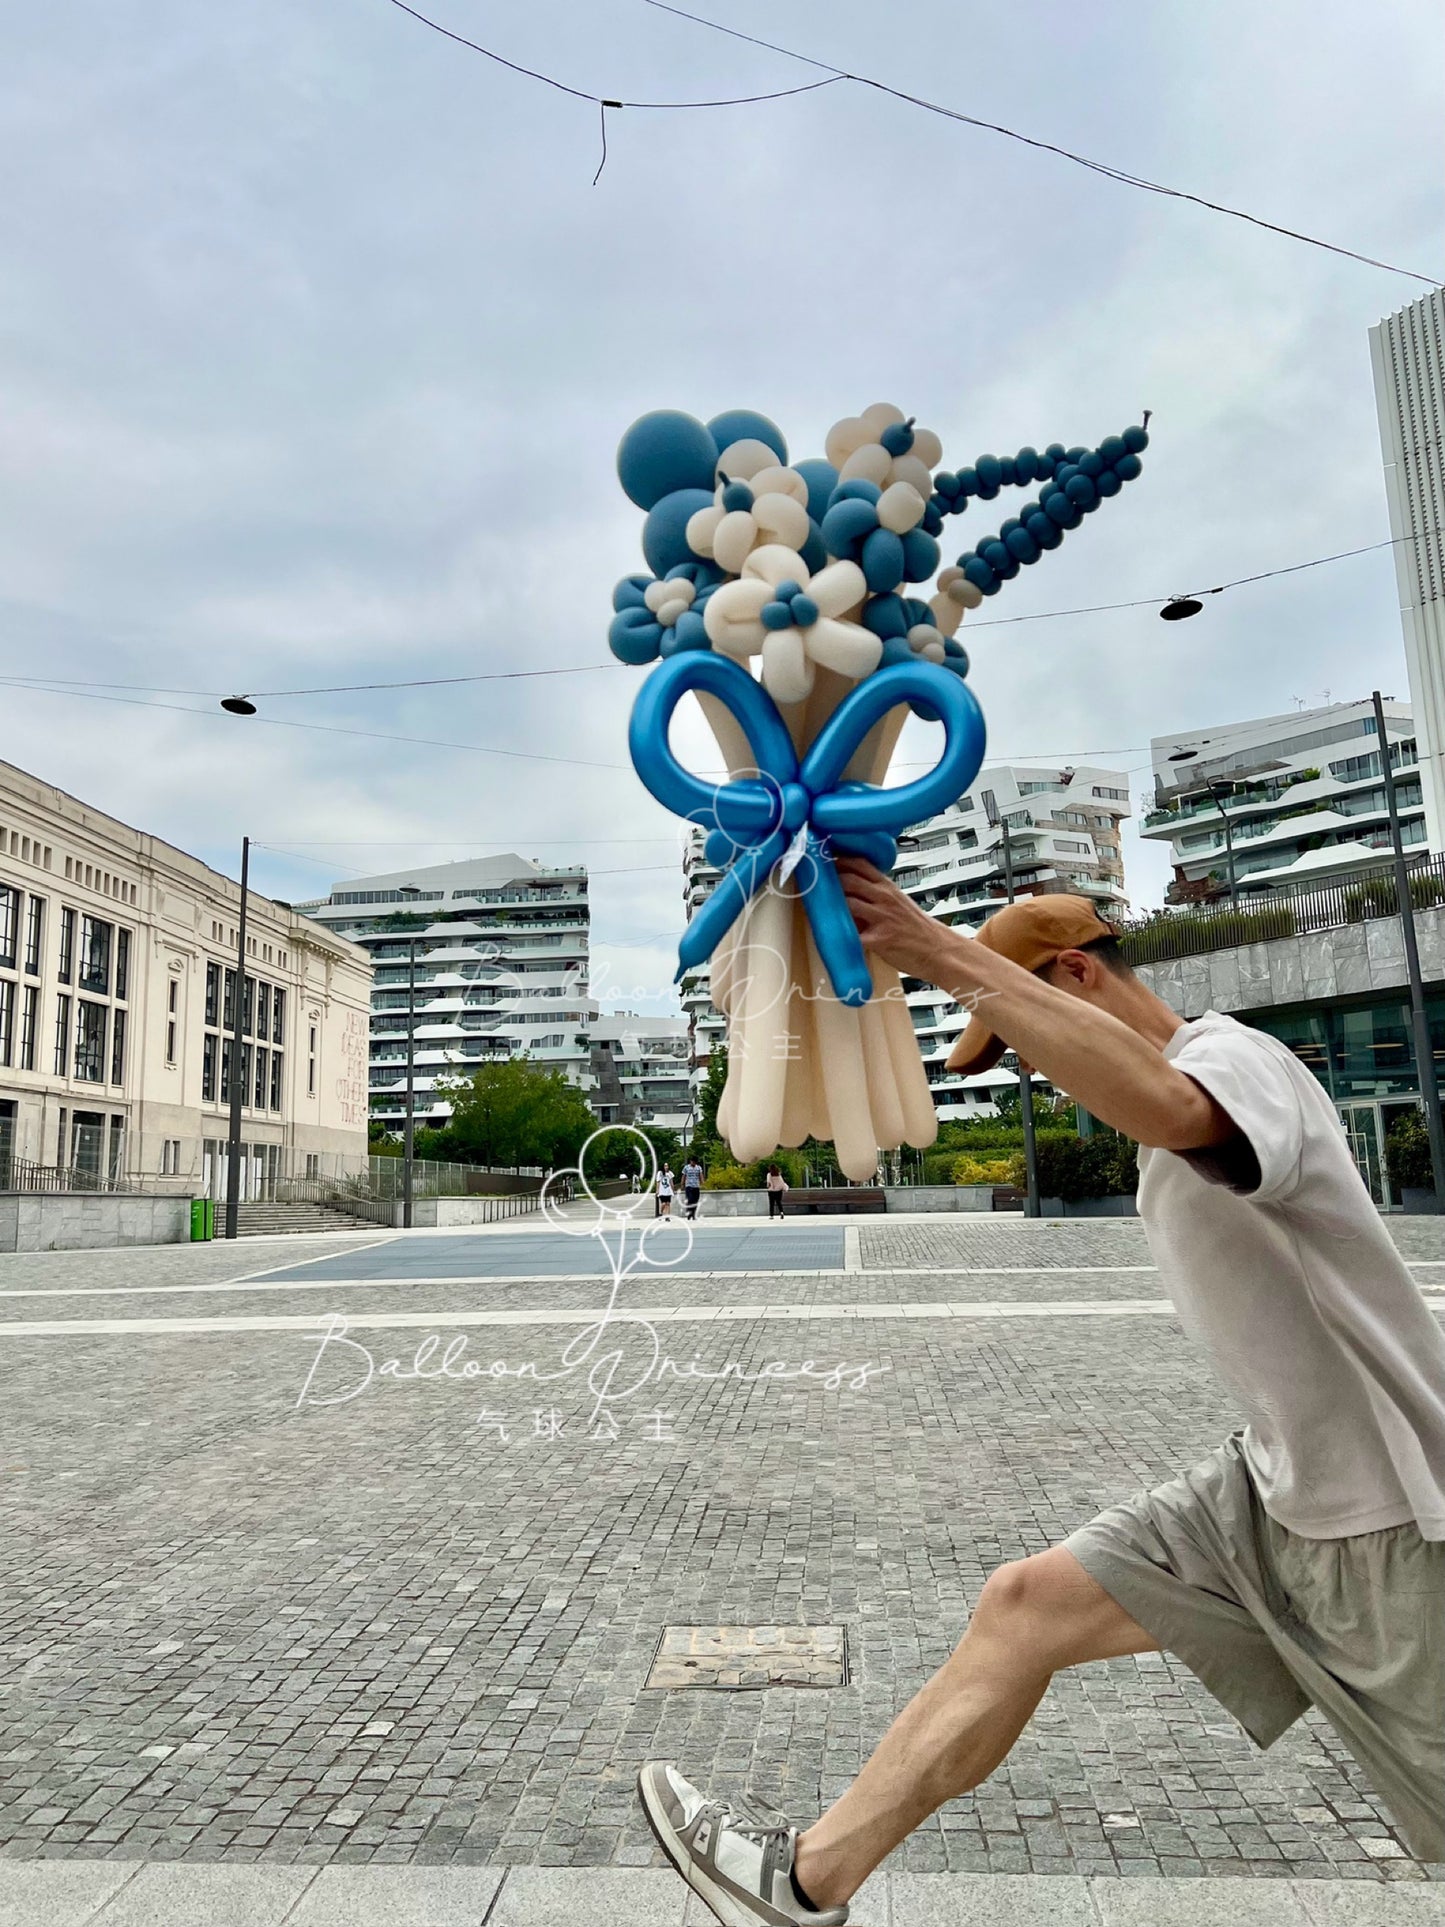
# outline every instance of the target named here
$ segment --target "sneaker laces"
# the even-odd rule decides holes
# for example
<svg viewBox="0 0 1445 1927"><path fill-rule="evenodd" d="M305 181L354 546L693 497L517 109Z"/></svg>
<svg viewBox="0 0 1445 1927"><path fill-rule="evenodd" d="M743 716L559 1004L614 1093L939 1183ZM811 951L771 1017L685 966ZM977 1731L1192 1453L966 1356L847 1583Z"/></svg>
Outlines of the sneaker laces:
<svg viewBox="0 0 1445 1927"><path fill-rule="evenodd" d="M731 1825L735 1831L760 1839L790 1837L796 1829L781 1811L749 1789L745 1794L730 1801L718 1803L720 1817L726 1825Z"/></svg>

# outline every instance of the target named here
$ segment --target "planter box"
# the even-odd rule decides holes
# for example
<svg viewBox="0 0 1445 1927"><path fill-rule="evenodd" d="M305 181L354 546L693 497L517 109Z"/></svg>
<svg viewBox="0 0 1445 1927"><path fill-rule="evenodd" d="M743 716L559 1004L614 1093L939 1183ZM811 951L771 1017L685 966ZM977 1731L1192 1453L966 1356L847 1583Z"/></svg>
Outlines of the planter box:
<svg viewBox="0 0 1445 1927"><path fill-rule="evenodd" d="M1040 1203L1041 1216L1049 1218L1137 1217L1137 1200L1133 1194L1075 1200L1066 1203L1058 1199L1041 1198Z"/></svg>
<svg viewBox="0 0 1445 1927"><path fill-rule="evenodd" d="M1406 1214L1417 1215L1440 1215L1440 1207L1433 1188L1419 1188L1406 1186L1401 1189L1402 1209Z"/></svg>

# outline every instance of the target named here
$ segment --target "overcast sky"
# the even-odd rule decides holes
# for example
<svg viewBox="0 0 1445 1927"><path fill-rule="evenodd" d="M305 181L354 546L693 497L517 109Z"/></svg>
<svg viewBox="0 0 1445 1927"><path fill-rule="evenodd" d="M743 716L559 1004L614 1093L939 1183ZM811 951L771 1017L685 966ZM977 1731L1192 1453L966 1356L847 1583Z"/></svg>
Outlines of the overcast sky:
<svg viewBox="0 0 1445 1927"><path fill-rule="evenodd" d="M0 672L212 692L141 697L199 713L0 689L0 755L234 873L243 831L260 841L258 887L299 900L355 873L506 848L593 868L594 945L605 1001L663 1008L681 910L675 827L626 767L625 716L642 672L613 667L528 683L259 700L264 723L221 716L214 693L605 663L611 583L639 566L640 518L614 482L618 435L646 408L761 408L810 456L835 418L888 399L940 433L951 466L1030 442L1092 443L1154 409L1145 476L979 612L990 618L1194 588L1388 536L1365 331L1422 288L845 84L773 103L692 113L615 113L600 184L598 111L451 44L384 0L256 0L228 10L181 0L67 0L8 17L0 146ZM864 74L1428 274L1445 268L1437 131L1445 120L1439 9L1423 0L1376 0L1369 19L1301 0L1009 7L712 0L713 16ZM1150 609L964 632L995 756L1111 760L1143 792L1150 736L1370 692L1407 693L1392 564L1386 552L1221 597L1192 625L1163 626ZM585 90L632 99L703 99L800 85L816 72L630 0L420 0L438 20ZM585 768L279 726L282 720L582 759ZM1137 905L1159 901L1166 866L1130 834L1125 856ZM949 522L949 558L998 520Z"/></svg>

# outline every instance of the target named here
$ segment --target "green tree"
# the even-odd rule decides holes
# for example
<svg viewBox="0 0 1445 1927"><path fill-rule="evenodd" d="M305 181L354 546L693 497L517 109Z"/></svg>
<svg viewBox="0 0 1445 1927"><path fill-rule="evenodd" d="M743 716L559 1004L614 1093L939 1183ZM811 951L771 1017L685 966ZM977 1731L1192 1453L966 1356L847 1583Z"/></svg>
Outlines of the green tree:
<svg viewBox="0 0 1445 1927"><path fill-rule="evenodd" d="M717 1122L718 1110L726 1081L728 1063L726 1043L719 1041L713 1045L708 1061L706 1076L698 1096L697 1119L691 1142L705 1167L729 1156L719 1133Z"/></svg>
<svg viewBox="0 0 1445 1927"><path fill-rule="evenodd" d="M596 1122L580 1090L558 1070L543 1067L523 1055L500 1063L481 1065L467 1077L437 1087L454 1109L445 1137L449 1156L460 1161L505 1168L517 1165L560 1166L573 1163Z"/></svg>

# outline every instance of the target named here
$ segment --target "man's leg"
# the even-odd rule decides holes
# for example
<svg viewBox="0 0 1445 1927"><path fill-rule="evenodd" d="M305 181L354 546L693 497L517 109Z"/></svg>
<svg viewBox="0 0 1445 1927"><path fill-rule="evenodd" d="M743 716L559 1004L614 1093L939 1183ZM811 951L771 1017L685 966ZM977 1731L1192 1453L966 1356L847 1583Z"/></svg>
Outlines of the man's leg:
<svg viewBox="0 0 1445 1927"><path fill-rule="evenodd" d="M1157 1643L1088 1575L1071 1553L1060 1547L995 1570L986 1583L968 1629L952 1656L896 1719L850 1789L797 1843L794 1875L817 1908L846 1903L885 1857L943 1803L979 1785L1005 1758L1035 1710L1054 1671L1089 1661L1160 1649Z"/></svg>

